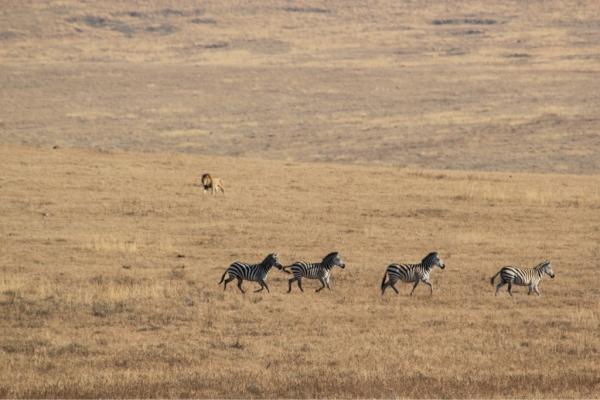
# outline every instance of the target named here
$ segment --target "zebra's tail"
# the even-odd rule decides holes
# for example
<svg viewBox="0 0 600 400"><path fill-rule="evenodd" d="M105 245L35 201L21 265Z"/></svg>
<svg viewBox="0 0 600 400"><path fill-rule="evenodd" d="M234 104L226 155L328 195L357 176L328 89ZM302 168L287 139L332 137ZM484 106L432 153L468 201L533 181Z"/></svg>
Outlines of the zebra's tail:
<svg viewBox="0 0 600 400"><path fill-rule="evenodd" d="M282 266L282 271L289 274L291 274L293 273L289 271L286 269L292 267L290 266L284 266L283 268Z"/></svg>
<svg viewBox="0 0 600 400"><path fill-rule="evenodd" d="M491 277L490 281L492 286L493 284L494 286L494 281L496 277L500 274L500 271L498 271L495 275Z"/></svg>
<svg viewBox="0 0 600 400"><path fill-rule="evenodd" d="M226 275L227 275L228 271L227 269L224 274L223 274L221 279L219 283L220 286L221 282L222 284L224 280Z"/></svg>
<svg viewBox="0 0 600 400"><path fill-rule="evenodd" d="M382 280L381 287L382 293L383 291L385 286L387 274L387 269L386 272L385 272Z"/></svg>

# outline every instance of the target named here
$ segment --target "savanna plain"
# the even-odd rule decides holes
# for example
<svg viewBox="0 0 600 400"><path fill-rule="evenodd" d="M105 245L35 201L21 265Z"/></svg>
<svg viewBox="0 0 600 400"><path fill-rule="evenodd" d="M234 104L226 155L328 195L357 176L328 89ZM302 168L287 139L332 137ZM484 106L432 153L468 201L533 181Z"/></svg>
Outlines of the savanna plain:
<svg viewBox="0 0 600 400"><path fill-rule="evenodd" d="M600 9L596 2L400 2L192 1L138 2L6 1L0 12L0 398L89 398L94 397L327 398L595 398L600 396L600 142L599 135ZM258 285L245 281L245 296L232 284L225 292L217 282L232 261L258 262L275 251L285 266L299 260L317 261L333 250L339 251L347 266L333 271L332 289L315 293L318 282L304 280L305 292L286 293L288 275L273 268L268 279L270 292L253 293ZM379 289L386 266L392 262L416 262L435 249L447 265L432 272L433 295L422 285L409 297L410 285L400 285L400 295ZM529 296L522 286L495 296L489 278L504 265L531 267L545 259L551 259L557 278L543 278L540 296ZM205 171L224 179L226 195L203 194L197 179Z"/></svg>

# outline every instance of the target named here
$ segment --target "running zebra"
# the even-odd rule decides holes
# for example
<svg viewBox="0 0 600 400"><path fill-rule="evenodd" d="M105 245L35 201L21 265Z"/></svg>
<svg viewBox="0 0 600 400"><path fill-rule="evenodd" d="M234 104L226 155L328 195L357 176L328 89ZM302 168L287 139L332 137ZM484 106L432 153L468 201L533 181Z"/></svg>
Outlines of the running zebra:
<svg viewBox="0 0 600 400"><path fill-rule="evenodd" d="M259 283L261 287L254 292L261 292L265 287L269 293L269 289L266 283L267 275L270 269L274 266L281 270L282 266L278 260L278 256L277 253L271 253L260 264L247 264L236 261L229 266L223 275L219 284L224 283L224 291L228 283L237 278L238 281L237 286L242 293L246 293L241 287L243 280L254 281ZM225 279L226 274L229 274L229 278Z"/></svg>
<svg viewBox="0 0 600 400"><path fill-rule="evenodd" d="M397 281L400 280L404 282L414 282L412 290L410 294L412 296L415 289L421 281L430 287L430 296L433 292L433 288L429 278L431 272L434 267L437 266L441 269L445 269L445 264L438 256L438 252L431 252L418 264L392 264L388 266L383 278L381 285L382 296L383 295L387 287L391 287L398 295L399 291L394 286ZM386 283L386 278L388 279Z"/></svg>
<svg viewBox="0 0 600 400"><path fill-rule="evenodd" d="M315 291L318 292L326 287L331 290L330 285L330 278L333 267L338 266L341 268L345 268L345 264L340 257L338 252L332 252L325 256L320 263L297 262L289 266L282 268L285 272L293 274L293 278L289 279L288 286L288 293L291 292L293 282L297 281L298 286L303 293L302 283L301 285L302 278L313 279L317 279L321 282L322 286ZM288 272L286 268L290 268L292 272Z"/></svg>
<svg viewBox="0 0 600 400"><path fill-rule="evenodd" d="M508 284L508 292L512 297L512 285L529 286L528 295L534 292L539 296L540 294L538 288L544 274L546 274L553 278L555 277L550 261L545 260L533 268L529 269L518 268L510 266L506 266L500 269L491 279L491 284L494 285L494 281L497 276L500 275L500 283L496 287L495 295L497 295L500 289L503 285Z"/></svg>

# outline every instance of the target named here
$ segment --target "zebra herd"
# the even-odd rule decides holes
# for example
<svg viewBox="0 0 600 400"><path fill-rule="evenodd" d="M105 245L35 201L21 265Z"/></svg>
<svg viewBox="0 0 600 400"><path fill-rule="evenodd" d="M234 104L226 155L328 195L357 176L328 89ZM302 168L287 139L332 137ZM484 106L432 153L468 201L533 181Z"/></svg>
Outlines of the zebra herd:
<svg viewBox="0 0 600 400"><path fill-rule="evenodd" d="M344 269L345 264L337 251L326 255L321 262L313 263L302 261L296 262L289 266L284 267L279 261L277 253L271 253L261 262L257 264L248 264L237 261L231 264L224 273L219 283L223 283L225 291L228 283L236 279L239 290L245 294L242 284L244 280L256 282L261 286L254 292L259 292L265 289L269 292L269 288L266 282L269 271L274 267L293 276L288 282L288 294L292 289L292 284L296 282L299 289L303 292L302 279L318 279L322 285L316 291L317 293L326 287L331 290L330 281L333 268L337 266ZM417 264L392 264L387 267L381 283L381 294L384 295L386 289L390 287L398 294L395 284L399 281L414 284L410 293L411 297L421 281L430 288L430 295L433 295L433 286L430 280L430 274L435 267L445 269L445 264L439 257L437 252L431 252ZM545 260L533 268L521 268L506 266L500 269L490 280L493 286L495 278L500 274L500 281L496 287L495 296L501 287L508 284L508 292L512 297L512 285L529 286L529 295L534 292L539 295L539 284L545 274L553 278L555 277L550 261Z"/></svg>

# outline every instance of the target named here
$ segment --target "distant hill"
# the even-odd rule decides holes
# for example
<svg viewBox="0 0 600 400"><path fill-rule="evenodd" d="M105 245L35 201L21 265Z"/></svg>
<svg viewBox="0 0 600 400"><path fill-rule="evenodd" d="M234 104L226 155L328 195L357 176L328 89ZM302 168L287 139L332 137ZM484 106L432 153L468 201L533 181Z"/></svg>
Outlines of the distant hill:
<svg viewBox="0 0 600 400"><path fill-rule="evenodd" d="M414 2L384 1L369 5L343 1L309 3L256 1L201 2L185 1L143 4L115 1L89 2L3 2L0 20L0 143L145 151L169 151L310 161L381 163L404 166L449 169L587 173L600 173L600 123L597 84L600 73L600 19L596 1L579 2L576 8L565 2Z"/></svg>

